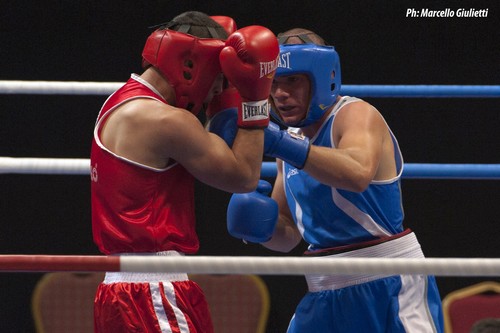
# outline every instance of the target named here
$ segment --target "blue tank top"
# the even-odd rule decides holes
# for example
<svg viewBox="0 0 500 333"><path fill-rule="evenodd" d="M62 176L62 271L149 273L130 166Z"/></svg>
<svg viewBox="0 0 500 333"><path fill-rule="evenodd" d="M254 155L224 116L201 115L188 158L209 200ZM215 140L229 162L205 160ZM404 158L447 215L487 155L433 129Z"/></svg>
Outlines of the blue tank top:
<svg viewBox="0 0 500 333"><path fill-rule="evenodd" d="M401 152L396 139L391 130L389 130L394 146L397 174L395 178L382 181L372 181L366 190L360 193L339 189L322 184L305 172L283 162L283 176L287 201L296 224L304 240L310 245L308 249L313 250L355 244L393 235L403 231L403 220L404 216L400 185L400 179L403 169L403 161ZM337 112L346 105L359 100L353 97L345 96L339 100L327 119L318 132L311 140L312 145L335 148L332 135L332 129Z"/></svg>

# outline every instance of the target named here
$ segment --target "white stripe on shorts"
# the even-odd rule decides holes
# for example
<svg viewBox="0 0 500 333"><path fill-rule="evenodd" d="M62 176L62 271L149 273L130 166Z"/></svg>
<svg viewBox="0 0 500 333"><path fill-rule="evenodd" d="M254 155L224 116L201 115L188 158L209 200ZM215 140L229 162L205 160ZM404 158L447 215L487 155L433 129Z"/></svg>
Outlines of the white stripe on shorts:
<svg viewBox="0 0 500 333"><path fill-rule="evenodd" d="M437 332L433 319L431 315L427 300L428 282L427 276L419 275L401 275L401 289L398 297L399 307L399 317L407 332Z"/></svg>
<svg viewBox="0 0 500 333"><path fill-rule="evenodd" d="M153 307L156 314L159 325L162 333L172 333L172 331L166 314L164 309L160 289L159 283L150 283L149 285L152 298Z"/></svg>
<svg viewBox="0 0 500 333"><path fill-rule="evenodd" d="M162 302L160 288L159 284L155 283L150 283L150 289L153 303L154 307L162 333L171 333L172 331ZM188 324L186 319L182 311L178 307L176 302L175 291L172 283L167 282L163 282L164 289L166 298L168 302L171 306L174 312L176 319L178 325L181 333L188 333L190 332Z"/></svg>

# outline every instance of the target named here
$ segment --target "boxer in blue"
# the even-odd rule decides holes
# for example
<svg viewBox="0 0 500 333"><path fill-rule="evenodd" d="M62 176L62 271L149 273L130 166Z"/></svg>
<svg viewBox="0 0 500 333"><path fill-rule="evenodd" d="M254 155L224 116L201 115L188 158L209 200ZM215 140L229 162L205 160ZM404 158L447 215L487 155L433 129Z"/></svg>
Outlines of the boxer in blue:
<svg viewBox="0 0 500 333"><path fill-rule="evenodd" d="M256 192L233 195L228 206L228 230L235 237L262 244L273 251L289 252L303 240L309 244L306 256L423 258L424 254L414 233L404 227L400 179L403 169L403 159L397 140L379 111L368 103L358 98L339 95L341 80L339 56L333 46L327 46L321 37L311 31L297 28L278 35L280 50L278 68L272 86L270 99L275 119L288 128L284 130L272 123L265 131L265 154L276 158L278 171L271 197L265 194L272 188L262 180ZM443 324L440 297L434 276L414 275L357 274L353 275L305 275L309 290L297 307L288 329L288 333L320 332L325 333L428 332L443 332Z"/></svg>

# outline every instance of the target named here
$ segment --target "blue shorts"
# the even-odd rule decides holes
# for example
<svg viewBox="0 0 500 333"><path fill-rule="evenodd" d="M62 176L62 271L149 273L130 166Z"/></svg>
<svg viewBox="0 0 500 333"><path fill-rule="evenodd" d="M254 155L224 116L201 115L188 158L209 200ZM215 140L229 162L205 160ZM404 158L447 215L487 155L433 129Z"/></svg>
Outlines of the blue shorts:
<svg viewBox="0 0 500 333"><path fill-rule="evenodd" d="M398 275L379 279L338 289L308 292L299 304L288 328L288 333L306 333L310 332L333 333L361 333L368 332L372 333L409 332L443 332L443 319L440 297L434 276L412 275Z"/></svg>

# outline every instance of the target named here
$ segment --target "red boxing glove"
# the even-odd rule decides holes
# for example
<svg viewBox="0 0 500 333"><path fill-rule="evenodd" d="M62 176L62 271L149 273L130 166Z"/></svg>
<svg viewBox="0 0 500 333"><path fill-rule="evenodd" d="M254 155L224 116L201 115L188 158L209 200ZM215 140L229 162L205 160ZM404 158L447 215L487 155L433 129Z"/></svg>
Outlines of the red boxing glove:
<svg viewBox="0 0 500 333"><path fill-rule="evenodd" d="M241 103L241 97L238 91L233 87L231 86L225 89L224 89L222 93L214 96L208 106L206 111L206 115L209 120L211 118L221 111L231 108L238 108Z"/></svg>
<svg viewBox="0 0 500 333"><path fill-rule="evenodd" d="M224 74L232 85L238 90L242 98L242 102L239 106L238 119L238 126L242 128L265 128L269 123L269 104L268 100L277 65L277 60L279 53L279 45L276 36L267 28L260 26L249 26L238 30L229 36L224 47L219 56L221 67Z"/></svg>
<svg viewBox="0 0 500 333"><path fill-rule="evenodd" d="M210 16L210 17L225 29L229 35L236 31L237 30L237 26L235 21L231 17L225 16Z"/></svg>

